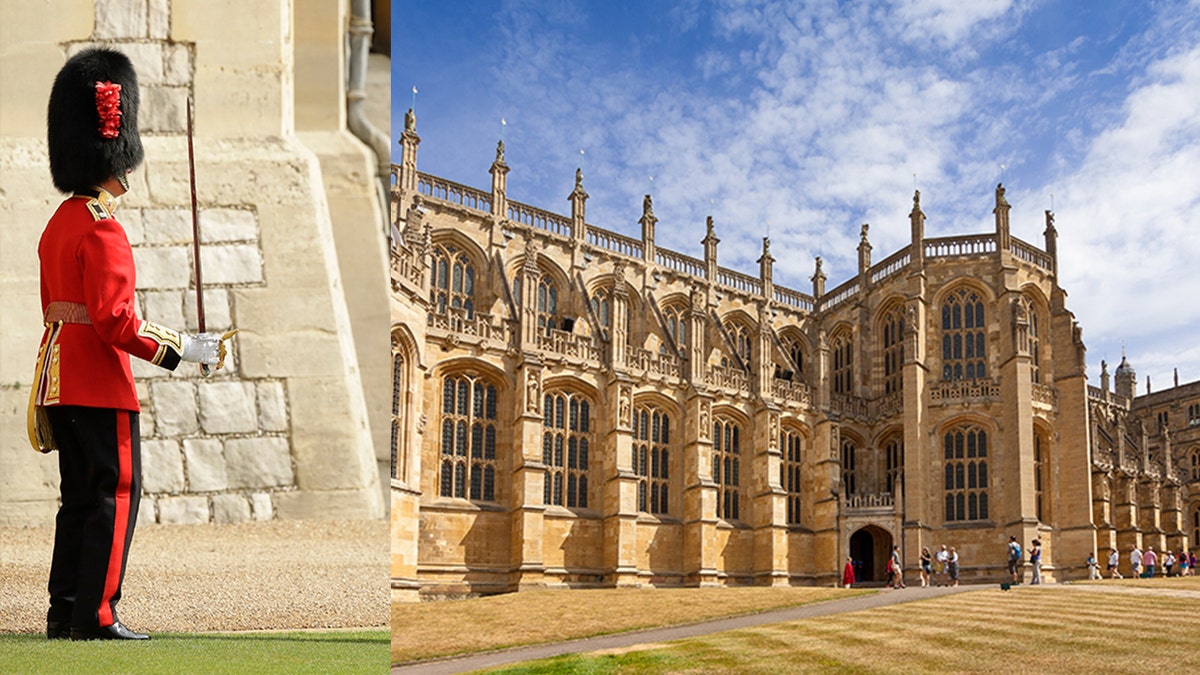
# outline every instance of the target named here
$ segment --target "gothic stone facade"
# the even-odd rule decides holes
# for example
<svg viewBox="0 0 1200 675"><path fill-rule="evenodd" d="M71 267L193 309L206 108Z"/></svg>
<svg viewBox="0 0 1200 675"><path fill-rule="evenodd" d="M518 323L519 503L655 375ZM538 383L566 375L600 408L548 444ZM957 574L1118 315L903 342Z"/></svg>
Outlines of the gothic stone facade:
<svg viewBox="0 0 1200 675"><path fill-rule="evenodd" d="M1082 578L1086 556L1098 545L1153 533L1180 547L1187 539L1177 507L1184 494L1175 480L1137 465L1120 500L1092 492L1108 465L1091 461L1088 417L1097 395L1086 385L1084 344L1056 277L1056 231L1048 211L1043 250L1010 235L1004 188L997 187L994 233L926 239L918 192L913 199L911 244L873 265L867 227L862 228L858 276L828 291L818 258L811 295L773 284L769 243L765 238L757 277L720 267L711 218L700 259L656 247L654 206L646 196L640 240L592 226L585 221L586 192L577 173L569 218L508 200L502 143L491 167L492 190L478 190L417 171L418 138L410 111L393 180L393 592L397 599L558 587L833 584L847 555L863 561L862 576L881 581L887 554L895 544L912 570L923 546L956 546L965 580L1001 578L1008 535L1044 541L1044 570L1050 579ZM1163 455L1156 436L1138 457ZM1107 470L1121 472L1131 459L1123 459Z"/></svg>

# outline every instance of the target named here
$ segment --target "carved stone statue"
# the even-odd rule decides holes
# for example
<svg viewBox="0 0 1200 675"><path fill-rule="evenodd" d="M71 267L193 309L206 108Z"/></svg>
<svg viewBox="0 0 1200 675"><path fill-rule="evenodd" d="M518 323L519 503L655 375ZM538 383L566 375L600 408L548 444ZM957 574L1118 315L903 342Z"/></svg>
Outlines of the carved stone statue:
<svg viewBox="0 0 1200 675"><path fill-rule="evenodd" d="M581 168L577 168L575 175L575 188L582 188L582 180L583 180Z"/></svg>
<svg viewBox="0 0 1200 675"><path fill-rule="evenodd" d="M653 216L652 199L651 194L645 194L643 202L643 216Z"/></svg>
<svg viewBox="0 0 1200 675"><path fill-rule="evenodd" d="M621 425L626 427L631 426L632 422L631 402L630 399L631 397L629 388L622 386L619 391L619 418Z"/></svg>
<svg viewBox="0 0 1200 675"><path fill-rule="evenodd" d="M704 439L709 439L711 426L710 423L710 405L708 401L704 401L700 404L699 427L699 438Z"/></svg>
<svg viewBox="0 0 1200 675"><path fill-rule="evenodd" d="M502 139L498 141L496 153L496 157L495 162L501 164L505 163L505 145Z"/></svg>
<svg viewBox="0 0 1200 675"><path fill-rule="evenodd" d="M404 123L405 132L415 132L415 111L410 107L405 114Z"/></svg>
<svg viewBox="0 0 1200 675"><path fill-rule="evenodd" d="M527 374L526 393L527 399L526 404L528 412L534 413L538 412L540 402L539 387L540 389L538 373L530 370Z"/></svg>

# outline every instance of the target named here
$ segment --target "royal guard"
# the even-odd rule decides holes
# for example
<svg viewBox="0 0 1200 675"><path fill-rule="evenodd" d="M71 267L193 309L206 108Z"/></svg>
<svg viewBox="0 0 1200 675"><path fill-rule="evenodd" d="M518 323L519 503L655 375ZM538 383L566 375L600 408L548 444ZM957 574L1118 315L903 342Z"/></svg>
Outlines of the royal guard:
<svg viewBox="0 0 1200 675"><path fill-rule="evenodd" d="M182 360L221 367L226 349L221 336L204 333L189 335L139 319L136 309L134 261L126 233L115 216L118 198L130 188L126 176L142 162L143 151L138 132L139 85L130 60L119 52L100 48L84 50L68 60L53 83L47 116L49 161L54 185L67 196L47 224L39 244L41 298L45 328L38 355L29 412L29 432L32 445L41 452L58 451L61 496L49 582L50 606L47 616L48 639L148 639L148 635L129 630L118 620L116 611L141 492L138 396L130 368L130 354L172 371Z"/></svg>

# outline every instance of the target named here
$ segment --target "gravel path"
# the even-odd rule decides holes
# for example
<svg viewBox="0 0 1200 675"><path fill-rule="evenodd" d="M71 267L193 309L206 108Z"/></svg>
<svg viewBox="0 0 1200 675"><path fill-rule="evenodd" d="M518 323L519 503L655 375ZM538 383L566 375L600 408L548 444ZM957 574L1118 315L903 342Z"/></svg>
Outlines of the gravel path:
<svg viewBox="0 0 1200 675"><path fill-rule="evenodd" d="M387 521L284 521L223 525L146 525L137 527L130 551L123 594L118 610L122 622L134 629L150 632L386 627L389 619L389 531ZM43 632L48 599L46 585L53 544L53 527L0 529L0 632Z"/></svg>

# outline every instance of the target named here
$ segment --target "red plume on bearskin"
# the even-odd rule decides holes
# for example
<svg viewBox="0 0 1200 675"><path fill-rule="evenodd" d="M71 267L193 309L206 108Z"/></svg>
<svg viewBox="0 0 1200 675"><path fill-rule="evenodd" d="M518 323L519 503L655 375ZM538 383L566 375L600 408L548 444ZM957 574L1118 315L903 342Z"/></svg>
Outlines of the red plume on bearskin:
<svg viewBox="0 0 1200 675"><path fill-rule="evenodd" d="M104 48L88 48L70 58L59 72L51 90L47 119L50 168L54 184L61 192L68 193L89 190L113 176L121 176L140 165L144 154L138 131L139 88L136 74L128 57L119 52Z"/></svg>

